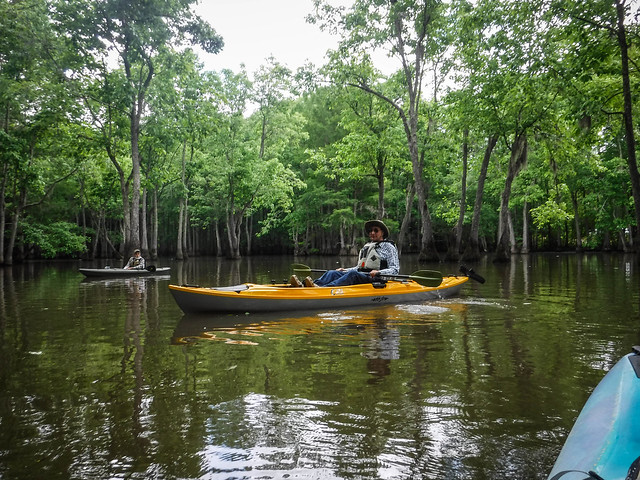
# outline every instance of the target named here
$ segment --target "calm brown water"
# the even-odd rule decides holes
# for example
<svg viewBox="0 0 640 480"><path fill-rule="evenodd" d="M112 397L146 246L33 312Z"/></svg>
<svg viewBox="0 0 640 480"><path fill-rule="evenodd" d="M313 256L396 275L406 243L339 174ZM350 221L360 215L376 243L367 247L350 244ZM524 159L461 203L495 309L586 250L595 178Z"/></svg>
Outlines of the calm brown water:
<svg viewBox="0 0 640 480"><path fill-rule="evenodd" d="M510 265L495 266L486 261L472 266L488 280L484 285L470 281L460 297L445 302L363 309L260 315L183 316L168 291L169 283L229 284L287 279L293 258L262 257L233 262L212 258L157 262L172 267L171 277L87 281L77 270L80 266L102 267L104 263L37 263L0 269L0 478L5 479L414 479L545 479L571 427L591 391L612 365L640 341L640 273L633 257L618 255L538 255L514 258ZM402 258L403 273L429 267L453 274L457 265L418 265L415 257ZM317 268L335 266L337 258L295 259Z"/></svg>

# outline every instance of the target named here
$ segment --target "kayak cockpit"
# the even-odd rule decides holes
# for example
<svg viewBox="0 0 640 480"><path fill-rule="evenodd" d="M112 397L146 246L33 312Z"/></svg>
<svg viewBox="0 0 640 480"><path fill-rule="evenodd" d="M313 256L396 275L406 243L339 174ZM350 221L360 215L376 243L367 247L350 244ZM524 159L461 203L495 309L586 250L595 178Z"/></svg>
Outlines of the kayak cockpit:
<svg viewBox="0 0 640 480"><path fill-rule="evenodd" d="M226 292L241 292L246 291L255 286L260 286L254 284L246 283L237 285L229 286L207 287L210 291L211 290ZM374 282L370 284L374 289L384 289L387 285L387 281L380 281L378 282ZM269 287L282 288L288 289L291 288L300 288L302 287L297 287L287 284L274 284ZM203 288L198 285L181 285L185 287L198 288ZM404 280L400 283L405 283L408 281ZM316 288L322 288L321 286Z"/></svg>

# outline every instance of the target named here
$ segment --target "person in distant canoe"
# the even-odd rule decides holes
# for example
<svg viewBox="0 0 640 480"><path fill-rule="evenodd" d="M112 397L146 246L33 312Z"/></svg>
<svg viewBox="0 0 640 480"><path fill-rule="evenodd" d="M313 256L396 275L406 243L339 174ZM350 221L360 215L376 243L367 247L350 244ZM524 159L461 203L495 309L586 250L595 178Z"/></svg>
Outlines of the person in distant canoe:
<svg viewBox="0 0 640 480"><path fill-rule="evenodd" d="M314 281L308 276L304 281L304 286L342 286L369 283L373 283L379 275L397 275L399 271L399 256L394 241L388 240L389 230L381 220L370 220L365 223L365 230L370 240L360 251L357 266L345 269L341 268L327 271L319 278ZM294 274L290 283L295 286L303 286Z"/></svg>
<svg viewBox="0 0 640 480"><path fill-rule="evenodd" d="M135 249L133 256L129 259L127 263L124 267L124 269L128 269L145 270L145 261L141 254L140 249Z"/></svg>

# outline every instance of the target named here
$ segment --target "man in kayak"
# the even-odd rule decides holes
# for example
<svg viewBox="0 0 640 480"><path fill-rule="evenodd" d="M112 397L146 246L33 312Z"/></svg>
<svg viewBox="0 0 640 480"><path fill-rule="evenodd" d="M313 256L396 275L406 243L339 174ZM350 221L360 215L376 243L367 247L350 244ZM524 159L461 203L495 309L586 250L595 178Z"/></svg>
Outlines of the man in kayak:
<svg viewBox="0 0 640 480"><path fill-rule="evenodd" d="M375 282L375 277L382 275L397 275L399 271L399 258L397 249L394 243L388 239L389 231L386 225L380 220L370 220L365 223L365 230L370 240L361 250L359 254L358 265L347 269L341 268L328 271L315 281L308 277L304 281L304 286L343 286ZM291 283L296 286L302 286L301 282L294 276ZM300 285L295 284L297 280Z"/></svg>
<svg viewBox="0 0 640 480"><path fill-rule="evenodd" d="M145 261L143 257L141 257L141 253L139 249L134 249L134 255L129 259L127 263L124 267L124 269L128 269L143 270L145 269Z"/></svg>

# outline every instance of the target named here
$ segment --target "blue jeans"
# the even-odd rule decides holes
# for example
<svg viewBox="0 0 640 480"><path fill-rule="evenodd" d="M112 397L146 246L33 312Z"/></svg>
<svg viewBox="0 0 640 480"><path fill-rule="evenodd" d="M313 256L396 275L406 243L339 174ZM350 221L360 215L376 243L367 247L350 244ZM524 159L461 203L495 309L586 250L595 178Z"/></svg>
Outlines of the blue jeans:
<svg viewBox="0 0 640 480"><path fill-rule="evenodd" d="M343 286L368 283L373 283L373 278L367 273L359 272L356 270L343 271L333 270L329 270L322 275L322 276L313 282L320 286L327 286L331 287L336 286Z"/></svg>

